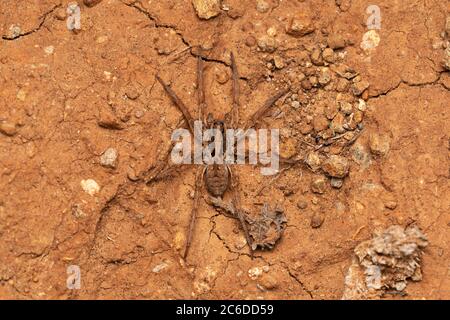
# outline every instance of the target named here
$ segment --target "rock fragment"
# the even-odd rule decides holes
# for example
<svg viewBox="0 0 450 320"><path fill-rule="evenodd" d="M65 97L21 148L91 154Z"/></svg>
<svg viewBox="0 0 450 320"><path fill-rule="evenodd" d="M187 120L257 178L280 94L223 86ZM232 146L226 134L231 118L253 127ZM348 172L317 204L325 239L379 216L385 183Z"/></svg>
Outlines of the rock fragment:
<svg viewBox="0 0 450 320"><path fill-rule="evenodd" d="M345 44L345 40L341 34L334 33L329 36L327 40L328 46L332 49L340 49L345 48L346 42Z"/></svg>
<svg viewBox="0 0 450 320"><path fill-rule="evenodd" d="M217 16L220 14L220 0L192 0L193 5L196 12L199 18L207 20Z"/></svg>
<svg viewBox="0 0 450 320"><path fill-rule="evenodd" d="M343 178L347 176L349 171L349 163L347 159L343 157L335 155L331 155L322 165L322 168L326 174L330 176L330 177L339 178Z"/></svg>
<svg viewBox="0 0 450 320"><path fill-rule="evenodd" d="M293 36L297 37L301 37L311 33L315 31L315 28L312 20L309 14L303 13L301 13L290 19L290 20L286 28L286 33Z"/></svg>
<svg viewBox="0 0 450 320"><path fill-rule="evenodd" d="M387 154L389 152L390 146L390 142L387 136L385 135L381 135L377 133L372 133L370 136L369 141L369 145L371 152L375 155L383 156Z"/></svg>
<svg viewBox="0 0 450 320"><path fill-rule="evenodd" d="M112 168L116 168L117 164L118 153L116 149L114 148L108 148L101 156L100 158L100 162L103 167Z"/></svg>
<svg viewBox="0 0 450 320"><path fill-rule="evenodd" d="M100 191L100 188L96 181L92 179L88 179L86 180L82 180L80 184L83 190L90 195L93 196Z"/></svg>
<svg viewBox="0 0 450 320"><path fill-rule="evenodd" d="M388 202L384 202L386 203L384 204L386 208L391 210L395 210L397 206L397 202L395 201L386 201Z"/></svg>
<svg viewBox="0 0 450 320"><path fill-rule="evenodd" d="M331 178L331 186L336 189L340 189L343 185L343 179L335 178Z"/></svg>
<svg viewBox="0 0 450 320"><path fill-rule="evenodd" d="M369 82L365 80L360 80L362 81L356 82L353 84L351 89L353 94L356 96L358 96L362 95L365 90L369 88L370 84Z"/></svg>
<svg viewBox="0 0 450 320"><path fill-rule="evenodd" d="M309 152L305 160L306 164L314 171L318 170L320 168L321 164L321 160L317 152Z"/></svg>
<svg viewBox="0 0 450 320"><path fill-rule="evenodd" d="M260 50L264 52L268 52L270 53L274 52L277 48L277 44L275 38L271 37L267 35L262 35L264 36L259 37L257 41L257 44Z"/></svg>
<svg viewBox="0 0 450 320"><path fill-rule="evenodd" d="M326 181L322 176L321 178L315 179L311 184L311 188L312 192L319 194L321 194L325 193L326 187Z"/></svg>

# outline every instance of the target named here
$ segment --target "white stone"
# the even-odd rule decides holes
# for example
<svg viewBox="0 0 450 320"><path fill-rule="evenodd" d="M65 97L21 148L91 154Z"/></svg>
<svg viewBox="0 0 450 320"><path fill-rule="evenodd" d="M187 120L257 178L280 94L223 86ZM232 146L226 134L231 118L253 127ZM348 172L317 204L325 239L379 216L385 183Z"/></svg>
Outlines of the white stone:
<svg viewBox="0 0 450 320"><path fill-rule="evenodd" d="M82 189L87 193L92 196L99 192L100 191L100 187L96 181L92 179L88 179L86 180L82 180L80 184L81 184Z"/></svg>

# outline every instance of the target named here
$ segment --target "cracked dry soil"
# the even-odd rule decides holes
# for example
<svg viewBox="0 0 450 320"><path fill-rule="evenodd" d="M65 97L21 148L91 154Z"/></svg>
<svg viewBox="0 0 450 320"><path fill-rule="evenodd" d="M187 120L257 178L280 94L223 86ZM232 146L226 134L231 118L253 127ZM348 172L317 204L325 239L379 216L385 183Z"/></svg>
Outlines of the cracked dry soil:
<svg viewBox="0 0 450 320"><path fill-rule="evenodd" d="M149 1L105 0L89 8L81 2L81 30L72 33L66 28L65 13L69 0L24 1L2 0L0 8L0 298L37 299L100 299L104 298L185 299L341 299L345 276L354 256L354 247L392 225L418 225L430 241L422 256L422 281L409 282L404 295L386 294L386 299L450 299L450 111L450 75L443 67L446 17L450 16L450 5L444 1L330 0L313 1L281 0L249 1L223 0L219 14L208 20L199 19L190 0ZM224 216L202 199L191 249L185 262L180 257L192 204L195 169L177 169L174 174L148 186L140 180L141 174L156 164L170 144L170 136L182 118L154 78L156 74L167 80L195 115L196 54L201 46L206 66L206 97L209 110L220 118L231 108L230 51L235 53L240 73L242 119L247 118L272 94L289 83L300 104L291 96L274 107L275 112L265 119L266 127L281 128L281 152L304 155L316 141L317 131L308 127L322 110L321 93L336 98L334 89L299 81L312 51L325 48L334 34L339 34L344 46L338 44L334 53L371 85L362 96L366 107L359 137L342 153L351 168L341 187L332 187L322 171L295 165L275 178L261 176L258 167L238 166L243 208L258 213L265 202L282 206L288 220L284 235L272 251L257 251L251 260L239 223ZM380 6L382 17L379 46L368 53L359 47L366 30L367 7L372 4ZM308 12L312 28L303 35L285 32L294 14ZM78 265L81 271L81 290L67 289L67 266ZM110 147L118 153L117 161L102 166L101 155ZM317 151L325 158L337 150L328 146ZM90 195L79 184L90 186Z"/></svg>

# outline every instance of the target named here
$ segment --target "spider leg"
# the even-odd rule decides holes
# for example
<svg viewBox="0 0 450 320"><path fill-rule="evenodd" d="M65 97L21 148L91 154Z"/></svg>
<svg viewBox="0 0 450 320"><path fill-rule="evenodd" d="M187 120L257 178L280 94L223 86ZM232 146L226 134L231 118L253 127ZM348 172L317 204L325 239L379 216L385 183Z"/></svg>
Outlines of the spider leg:
<svg viewBox="0 0 450 320"><path fill-rule="evenodd" d="M201 56L199 54L197 61L197 87L198 109L199 107L198 114L198 120L205 122L206 103L205 98L204 77L204 62Z"/></svg>
<svg viewBox="0 0 450 320"><path fill-rule="evenodd" d="M239 120L240 92L239 79L239 75L238 71L237 66L233 52L231 52L231 57L232 79L232 94L233 104L231 118L231 124L232 128L237 128Z"/></svg>
<svg viewBox="0 0 450 320"><path fill-rule="evenodd" d="M244 214L242 211L239 190L239 178L228 165L227 167L231 177L231 187L233 194L233 204L235 209L235 213L239 221L244 232L245 237L250 250L250 255L253 260L253 253L252 242L247 226Z"/></svg>
<svg viewBox="0 0 450 320"><path fill-rule="evenodd" d="M180 166L178 165L172 164L169 160L171 156L172 151L175 145L175 142L172 142L172 143L166 152L166 153L163 159L161 159L157 160L157 162L156 166L149 170L144 174L144 179L145 183L149 185L150 184L158 180L163 176L169 174L177 168ZM193 156L191 153L191 160Z"/></svg>
<svg viewBox="0 0 450 320"><path fill-rule="evenodd" d="M189 226L186 241L185 250L183 254L183 258L186 259L192 240L193 234L194 229L200 201L200 197L203 178L204 174L206 170L206 166L202 167L197 168L194 194L194 202L191 214Z"/></svg>
<svg viewBox="0 0 450 320"><path fill-rule="evenodd" d="M175 146L176 142L172 141L171 145L169 147L165 153L164 158L160 159L157 159L156 164L143 173L142 177L146 184L150 184L162 178L161 177L171 173L175 169L180 166L174 164L169 162L171 155L172 151ZM178 122L177 128L185 121L183 115ZM193 159L193 155L191 151L191 159Z"/></svg>
<svg viewBox="0 0 450 320"><path fill-rule="evenodd" d="M185 120L187 123L191 134L194 134L194 121L191 115L186 106L182 101L170 87L166 84L164 82L157 74L156 78L160 83L163 87L166 92L169 96L172 101L183 115Z"/></svg>
<svg viewBox="0 0 450 320"><path fill-rule="evenodd" d="M247 123L246 128L246 130L255 126L260 120L275 103L283 96L289 92L290 88L286 88L267 100L266 101L263 106L256 111L250 118Z"/></svg>

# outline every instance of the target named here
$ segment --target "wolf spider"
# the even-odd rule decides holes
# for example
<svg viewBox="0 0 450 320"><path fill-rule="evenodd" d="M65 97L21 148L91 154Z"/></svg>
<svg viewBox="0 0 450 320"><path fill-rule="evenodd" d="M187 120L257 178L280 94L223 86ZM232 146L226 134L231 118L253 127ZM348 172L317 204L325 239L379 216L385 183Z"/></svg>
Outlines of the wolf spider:
<svg viewBox="0 0 450 320"><path fill-rule="evenodd" d="M281 225L286 221L279 215L280 211L275 210L274 214L268 214L266 205L263 210L263 218L260 223L256 223L241 209L240 196L238 190L239 180L232 167L226 164L214 164L208 165L204 164L197 169L195 182L194 201L190 219L183 257L186 258L190 247L199 206L202 179L210 196L210 204L220 208L226 214L239 220L242 229L252 257L256 245L269 248L273 248L274 242L265 245L258 241L253 244L251 234L256 238L261 238L260 233L268 231L273 222L278 233L278 237L275 241L281 236L282 229ZM198 113L197 120L202 121L204 127L221 130L222 133L228 128L236 129L239 121L240 94L239 77L234 54L231 52L232 86L232 95L233 103L231 112L226 115L223 120L214 119L211 113L205 118L205 113L207 106L205 101L204 80L204 62L202 57L198 54L197 63L197 91ZM192 136L194 136L194 119L183 102L177 95L157 74L156 78L174 104L182 114ZM270 98L254 113L246 123L245 130L252 129L275 103L291 89L287 88L281 91ZM158 179L160 175L169 171L167 167L168 159L174 144L173 142L164 161L155 167L151 176L146 179L147 184ZM227 206L221 200L227 190L233 191L232 204Z"/></svg>

